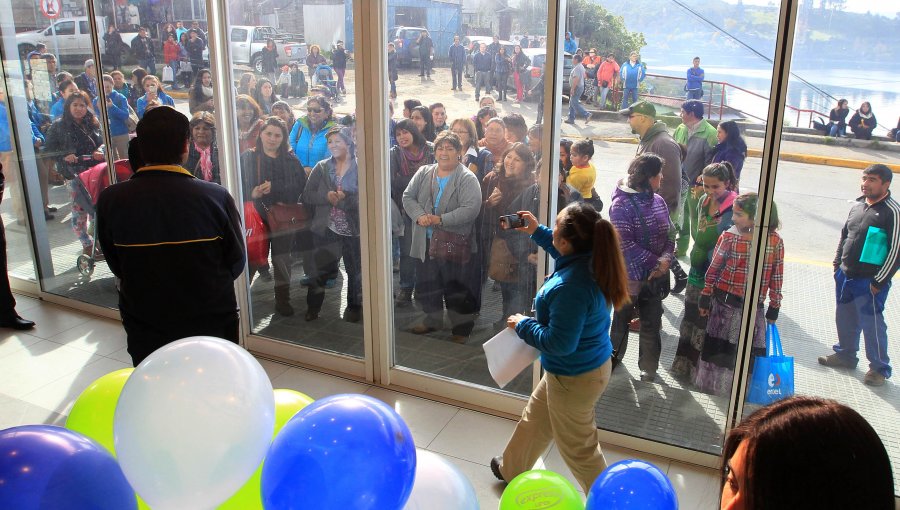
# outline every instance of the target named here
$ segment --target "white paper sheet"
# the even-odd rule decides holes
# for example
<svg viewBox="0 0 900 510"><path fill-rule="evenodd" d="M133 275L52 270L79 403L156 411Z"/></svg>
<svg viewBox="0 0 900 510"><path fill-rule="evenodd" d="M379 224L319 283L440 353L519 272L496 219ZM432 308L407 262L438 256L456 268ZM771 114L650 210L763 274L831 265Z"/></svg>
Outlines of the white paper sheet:
<svg viewBox="0 0 900 510"><path fill-rule="evenodd" d="M535 360L539 358L540 351L525 343L512 328L507 327L482 345L485 352L489 370L491 375L501 389L526 368L532 365Z"/></svg>

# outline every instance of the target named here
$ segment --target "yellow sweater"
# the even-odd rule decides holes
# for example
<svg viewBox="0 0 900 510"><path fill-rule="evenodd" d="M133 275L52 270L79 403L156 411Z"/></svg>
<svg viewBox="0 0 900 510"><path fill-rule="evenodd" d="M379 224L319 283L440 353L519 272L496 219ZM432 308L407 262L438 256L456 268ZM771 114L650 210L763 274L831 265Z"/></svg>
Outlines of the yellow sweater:
<svg viewBox="0 0 900 510"><path fill-rule="evenodd" d="M590 163L585 167L581 167L573 166L570 170L566 182L575 189L586 199L591 198L596 176L596 168Z"/></svg>

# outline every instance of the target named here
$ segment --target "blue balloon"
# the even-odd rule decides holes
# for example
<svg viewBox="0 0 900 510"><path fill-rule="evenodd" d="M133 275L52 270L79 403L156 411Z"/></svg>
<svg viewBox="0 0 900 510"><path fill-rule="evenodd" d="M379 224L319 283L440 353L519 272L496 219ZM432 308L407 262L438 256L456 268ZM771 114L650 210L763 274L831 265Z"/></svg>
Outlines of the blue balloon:
<svg viewBox="0 0 900 510"><path fill-rule="evenodd" d="M43 425L26 425L0 431L0 508L12 510L58 509L63 510L96 510L137 509L136 496L115 459L106 449L86 436L60 427Z"/></svg>
<svg viewBox="0 0 900 510"><path fill-rule="evenodd" d="M677 496L671 483L667 477L659 468L647 462L635 459L630 459L615 463L604 470L590 488L586 503L586 510L614 510L618 509L639 510L677 510L678 506Z"/></svg>
<svg viewBox="0 0 900 510"><path fill-rule="evenodd" d="M301 508L371 510L402 510L412 490L416 468L416 450L410 430L402 419L391 407L376 399L363 395L341 394L316 401L299 412L285 425L271 445L263 465L261 487L264 509L269 510L283 510Z"/></svg>

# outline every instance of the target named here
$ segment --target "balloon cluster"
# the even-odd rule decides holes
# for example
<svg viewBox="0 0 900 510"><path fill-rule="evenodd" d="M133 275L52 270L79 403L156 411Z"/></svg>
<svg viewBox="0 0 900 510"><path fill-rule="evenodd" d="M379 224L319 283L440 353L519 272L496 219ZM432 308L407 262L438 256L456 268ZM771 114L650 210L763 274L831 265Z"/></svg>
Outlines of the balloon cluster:
<svg viewBox="0 0 900 510"><path fill-rule="evenodd" d="M595 480L588 493L586 503L582 503L581 496L572 484L559 474L544 470L533 470L520 474L509 483L501 497L499 510L534 510L548 508L563 510L677 510L678 506L676 494L672 485L664 473L652 464L639 460L624 460L611 465Z"/></svg>
<svg viewBox="0 0 900 510"><path fill-rule="evenodd" d="M450 464L435 455L416 451L410 429L390 406L365 395L336 395L316 401L294 390L273 390L265 371L251 355L233 343L209 337L193 337L173 342L155 352L134 369L123 369L99 378L78 397L64 428L40 425L22 426L0 431L0 508L22 510L54 508L99 510L193 508L241 509L338 508L373 509L431 508L478 509L472 484ZM425 502L433 495L448 502L448 507Z"/></svg>

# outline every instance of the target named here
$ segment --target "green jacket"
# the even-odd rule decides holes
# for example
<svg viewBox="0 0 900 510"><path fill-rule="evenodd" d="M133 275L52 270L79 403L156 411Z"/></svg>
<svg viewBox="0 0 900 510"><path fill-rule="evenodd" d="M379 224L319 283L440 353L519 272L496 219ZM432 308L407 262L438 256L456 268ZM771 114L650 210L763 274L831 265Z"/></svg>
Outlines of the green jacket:
<svg viewBox="0 0 900 510"><path fill-rule="evenodd" d="M715 147L718 142L717 137L717 129L704 119L701 119L694 133L689 138L689 132L686 125L682 124L677 127L673 136L676 142L686 147L686 154L683 161L683 166L689 183L693 184L702 172L703 168L711 162L715 152Z"/></svg>

